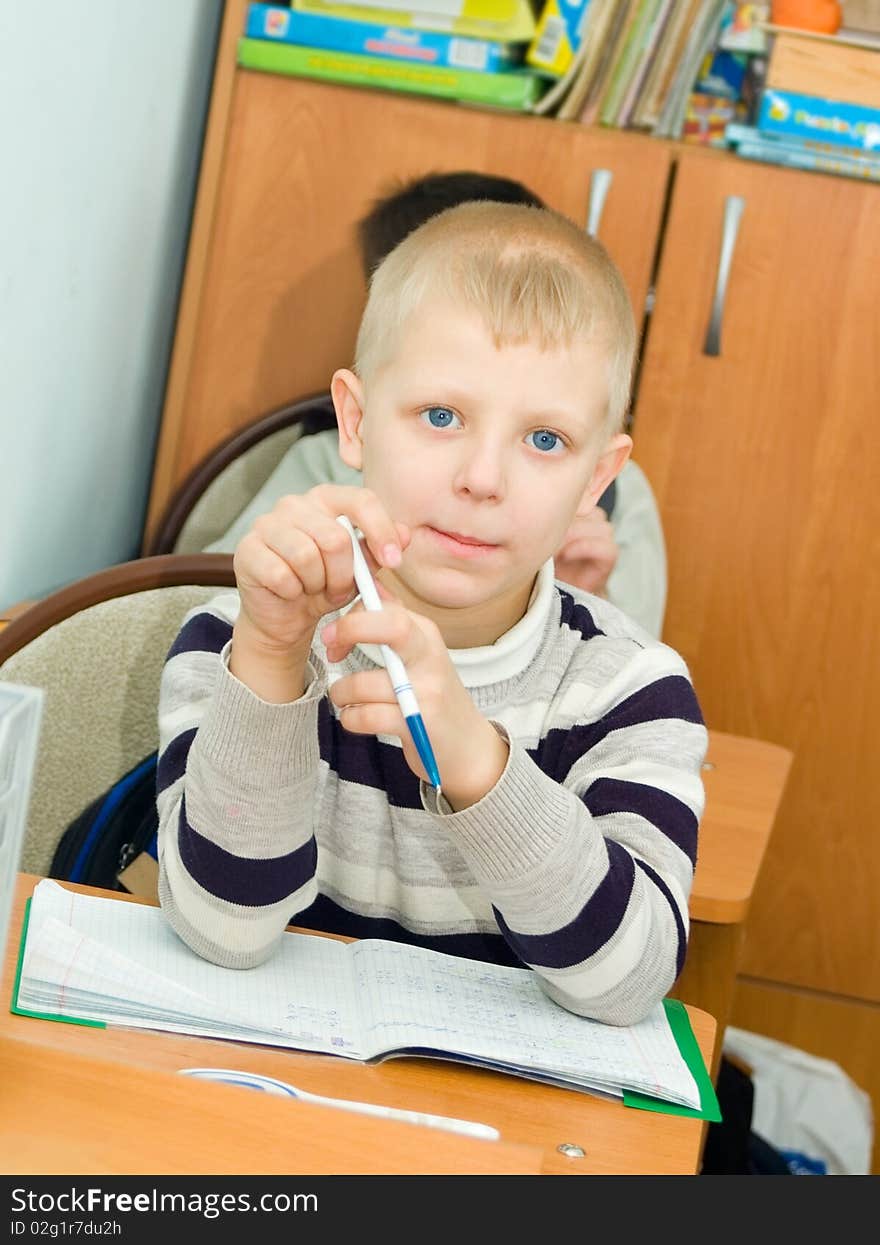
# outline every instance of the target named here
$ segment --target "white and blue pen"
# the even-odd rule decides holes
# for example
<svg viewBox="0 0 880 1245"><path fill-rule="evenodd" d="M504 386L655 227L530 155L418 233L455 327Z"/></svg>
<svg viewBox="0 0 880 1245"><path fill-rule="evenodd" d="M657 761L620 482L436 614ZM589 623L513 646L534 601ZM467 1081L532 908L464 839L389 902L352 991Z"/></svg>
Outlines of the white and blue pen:
<svg viewBox="0 0 880 1245"><path fill-rule="evenodd" d="M415 694L402 660L389 646L382 644L380 648L388 674L391 679L395 695L426 773L438 796L441 794L441 782L435 757L423 721ZM341 514L337 520L348 532L352 542L354 562L354 578L365 609L372 612L382 611L381 601L354 528L347 516Z"/></svg>

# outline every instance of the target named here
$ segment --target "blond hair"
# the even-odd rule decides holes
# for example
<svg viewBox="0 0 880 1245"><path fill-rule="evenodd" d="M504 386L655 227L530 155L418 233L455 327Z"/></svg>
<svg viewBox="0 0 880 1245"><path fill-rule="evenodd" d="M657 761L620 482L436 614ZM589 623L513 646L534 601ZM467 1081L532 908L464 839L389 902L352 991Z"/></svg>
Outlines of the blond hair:
<svg viewBox="0 0 880 1245"><path fill-rule="evenodd" d="M407 236L374 271L357 341L354 368L364 381L393 354L401 328L427 297L445 297L463 308L476 310L483 318L497 346L533 341L543 349L570 345L577 339L595 340L608 348L608 432L621 428L629 399L637 339L631 303L620 273L603 246L562 215L548 209L483 201L464 203L437 214Z"/></svg>

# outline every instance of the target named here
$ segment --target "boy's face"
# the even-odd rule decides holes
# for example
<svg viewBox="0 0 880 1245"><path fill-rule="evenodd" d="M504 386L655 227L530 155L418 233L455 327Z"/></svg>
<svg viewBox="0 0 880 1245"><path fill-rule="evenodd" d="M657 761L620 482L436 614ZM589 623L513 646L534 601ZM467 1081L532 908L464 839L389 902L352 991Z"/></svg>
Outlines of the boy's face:
<svg viewBox="0 0 880 1245"><path fill-rule="evenodd" d="M445 302L427 302L404 325L393 357L377 369L364 388L351 372L337 373L333 385L340 425L340 451L347 464L363 469L364 484L376 493L395 520L408 524L412 537L400 568L381 576L408 607L434 619L451 648L492 643L524 615L538 568L557 551L575 514L589 509L626 460L631 442L625 435L608 439L603 429L607 400L607 351L589 341L545 351L530 343L497 347L480 315Z"/></svg>

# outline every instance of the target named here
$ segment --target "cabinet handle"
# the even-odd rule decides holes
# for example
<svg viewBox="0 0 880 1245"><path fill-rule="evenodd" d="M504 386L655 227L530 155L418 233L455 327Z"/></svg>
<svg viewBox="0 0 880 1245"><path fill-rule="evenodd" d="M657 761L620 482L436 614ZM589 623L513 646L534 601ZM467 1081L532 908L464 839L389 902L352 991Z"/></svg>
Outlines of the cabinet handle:
<svg viewBox="0 0 880 1245"><path fill-rule="evenodd" d="M740 222L745 204L745 199L740 196L727 196L725 203L723 229L711 315L703 349L704 354L711 356L719 356L721 352L721 330L730 268Z"/></svg>
<svg viewBox="0 0 880 1245"><path fill-rule="evenodd" d="M612 180L612 172L607 169L595 169L591 175L586 230L587 234L594 237L598 235L601 218L609 188Z"/></svg>

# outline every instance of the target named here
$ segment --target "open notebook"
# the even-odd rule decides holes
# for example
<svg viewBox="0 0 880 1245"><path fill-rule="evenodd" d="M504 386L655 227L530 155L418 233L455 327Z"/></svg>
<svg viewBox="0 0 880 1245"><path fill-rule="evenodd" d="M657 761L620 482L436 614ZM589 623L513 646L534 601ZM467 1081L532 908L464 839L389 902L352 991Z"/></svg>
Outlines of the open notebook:
<svg viewBox="0 0 880 1245"><path fill-rule="evenodd" d="M44 694L40 688L4 682L0 682L0 962L3 961L14 895L16 875L19 867L27 819L27 812L35 768Z"/></svg>
<svg viewBox="0 0 880 1245"><path fill-rule="evenodd" d="M369 1062L406 1054L459 1060L565 1087L620 1096L638 1094L708 1118L718 1107L682 1005L658 1006L649 1018L629 1028L610 1027L569 1013L546 997L531 970L498 966L383 940L367 939L351 943L287 931L269 961L248 971L222 968L199 958L175 935L159 908L73 892L48 879L37 884L29 911L13 1009L28 1014L167 1030L318 1052Z"/></svg>

